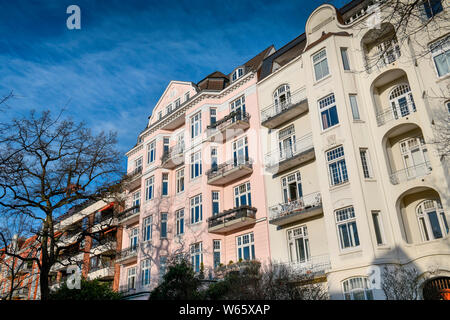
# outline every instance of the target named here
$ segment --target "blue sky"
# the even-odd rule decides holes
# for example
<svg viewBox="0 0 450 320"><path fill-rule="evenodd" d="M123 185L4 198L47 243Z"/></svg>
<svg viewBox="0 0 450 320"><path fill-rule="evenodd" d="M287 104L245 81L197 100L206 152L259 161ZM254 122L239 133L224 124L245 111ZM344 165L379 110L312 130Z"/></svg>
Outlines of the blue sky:
<svg viewBox="0 0 450 320"><path fill-rule="evenodd" d="M320 4L328 2L339 8L347 1L340 0L322 1L317 0L259 1L162 1L112 0L105 1L83 0L50 0L46 1L28 0L0 0L0 97L13 90L17 98L9 101L7 110L0 115L4 119L25 113L29 110L59 110L65 106L70 116L77 120L83 120L97 132L104 130L118 131L120 148L124 153L135 144L138 133L146 126L147 118L170 80L176 80L197 82L216 69L228 74L236 66L248 60L271 44L279 48L303 32L307 16ZM69 30L66 26L66 7L76 3L81 9L81 30Z"/></svg>

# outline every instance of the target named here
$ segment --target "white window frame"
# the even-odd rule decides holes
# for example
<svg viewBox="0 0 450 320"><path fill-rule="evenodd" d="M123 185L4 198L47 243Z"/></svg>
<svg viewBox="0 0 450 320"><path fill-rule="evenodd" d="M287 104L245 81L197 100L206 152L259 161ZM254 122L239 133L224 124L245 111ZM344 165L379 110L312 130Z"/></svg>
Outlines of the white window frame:
<svg viewBox="0 0 450 320"><path fill-rule="evenodd" d="M443 38L436 41L430 45L430 50L433 62L434 67L438 78L442 78L449 74L450 74L450 35L447 35L447 36ZM439 56L443 55L447 57L446 62L448 72L444 74L440 75L439 70L437 66L435 58Z"/></svg>
<svg viewBox="0 0 450 320"><path fill-rule="evenodd" d="M185 217L184 208L180 208L182 209L178 209L175 213L176 217L176 235L179 236L184 234L185 226Z"/></svg>
<svg viewBox="0 0 450 320"><path fill-rule="evenodd" d="M127 269L127 289L130 290L136 289L136 268L135 266Z"/></svg>
<svg viewBox="0 0 450 320"><path fill-rule="evenodd" d="M349 182L348 171L346 166L345 155L344 150L342 145L331 149L326 152L326 156L328 171L330 185L331 187L343 184ZM336 173L331 166L335 163L340 163L336 168ZM335 182L335 172L340 181Z"/></svg>
<svg viewBox="0 0 450 320"><path fill-rule="evenodd" d="M198 243L191 244L190 249L191 261L194 272L200 272L202 264L203 264L203 249L202 242L196 242ZM196 267L197 257L198 259L198 268L196 268Z"/></svg>
<svg viewBox="0 0 450 320"><path fill-rule="evenodd" d="M147 164L153 163L155 161L156 157L156 140L154 140L147 144Z"/></svg>
<svg viewBox="0 0 450 320"><path fill-rule="evenodd" d="M287 238L289 259L291 263L305 263L311 260L311 256L309 238L306 224L301 226L297 227L287 230L286 234ZM298 241L296 240L300 240L303 244L304 253L304 257L302 260L300 253L301 248L298 247ZM293 255L295 252L295 258Z"/></svg>
<svg viewBox="0 0 450 320"><path fill-rule="evenodd" d="M326 48L324 48L312 55L312 60L314 77L316 82L330 75L329 65L328 64ZM321 71L324 74L321 74L320 78L317 78L316 65L320 65ZM325 61L325 62L327 73L325 74L322 69L323 64L321 64Z"/></svg>
<svg viewBox="0 0 450 320"><path fill-rule="evenodd" d="M244 74L244 68L242 67L240 67L236 69L235 70L232 75L232 82L236 81L237 80L243 76Z"/></svg>
<svg viewBox="0 0 450 320"><path fill-rule="evenodd" d="M345 300L373 300L373 292L370 286L369 281L367 277L352 277L342 282L342 289L344 296ZM362 292L364 296L364 299L355 299L355 294L361 294Z"/></svg>
<svg viewBox="0 0 450 320"><path fill-rule="evenodd" d="M150 214L150 216L145 217L143 221L143 240L144 242L148 242L152 241L152 228L153 218Z"/></svg>
<svg viewBox="0 0 450 320"><path fill-rule="evenodd" d="M169 174L168 172L164 172L163 174L162 172L162 179L161 184L162 182L161 195L163 197L168 197L169 195ZM164 185L166 188L167 193L165 195L164 192Z"/></svg>
<svg viewBox="0 0 450 320"><path fill-rule="evenodd" d="M196 151L198 152L193 152L191 155L191 171L190 169L191 175L190 174L191 180L193 180L199 178L202 174L202 152L200 151ZM198 175L195 175L195 166L198 165Z"/></svg>
<svg viewBox="0 0 450 320"><path fill-rule="evenodd" d="M220 213L220 191L216 190L212 190L211 194L212 204L211 211L213 216ZM214 204L217 203L218 212L216 213L214 213Z"/></svg>
<svg viewBox="0 0 450 320"><path fill-rule="evenodd" d="M318 100L319 111L319 115L321 126L322 131L325 131L336 126L340 123L338 111L335 94L333 93L332 93ZM336 117L337 122L333 124L331 122L331 112L330 110L334 108L335 109ZM328 127L328 121L327 122L327 127L324 127L324 119L322 113L326 112L327 119L331 123Z"/></svg>
<svg viewBox="0 0 450 320"><path fill-rule="evenodd" d="M141 261L141 286L144 287L149 286L151 281L151 259L145 259Z"/></svg>
<svg viewBox="0 0 450 320"><path fill-rule="evenodd" d="M448 221L444 210L443 210L441 202L435 199L426 199L419 203L416 208L416 213L421 234L423 242L432 241L432 240L441 239L445 238L449 233L448 227ZM439 225L439 232L441 233L441 237L436 237L433 231L432 223L429 214L433 212L436 214L436 218Z"/></svg>
<svg viewBox="0 0 450 320"><path fill-rule="evenodd" d="M185 185L184 184L184 167L176 171L176 190L177 194L184 192Z"/></svg>
<svg viewBox="0 0 450 320"><path fill-rule="evenodd" d="M154 197L154 192L155 194L154 187L154 180L155 180L154 176L148 177L150 178L145 179L145 200L148 201L152 200Z"/></svg>
<svg viewBox="0 0 450 320"><path fill-rule="evenodd" d="M372 210L371 213L372 218L372 222L375 234L375 239L378 247L379 246L384 246L386 245L386 241L384 229L383 219L380 210ZM379 233L377 236L377 228ZM378 229L377 227L378 224Z"/></svg>
<svg viewBox="0 0 450 320"><path fill-rule="evenodd" d="M202 198L202 193L190 198L190 223L193 224L201 223L203 221ZM197 207L199 208L198 215L198 219L196 218L195 213Z"/></svg>
<svg viewBox="0 0 450 320"><path fill-rule="evenodd" d="M255 245L254 236L253 232L249 232L251 233L244 234L236 237L236 247L237 261L240 261L241 258L243 261L247 260L244 257L244 248L249 248L249 260L254 260L255 258ZM239 256L239 250L241 250L241 257L240 259Z"/></svg>
<svg viewBox="0 0 450 320"><path fill-rule="evenodd" d="M160 238L163 239L167 239L168 237L168 212L161 212L160 215ZM165 235L163 235L163 229L165 229ZM164 226L165 228L162 227Z"/></svg>
<svg viewBox="0 0 450 320"><path fill-rule="evenodd" d="M220 266L222 259L221 253L222 241L220 240L214 239L213 242L213 265L214 269ZM215 261L216 255L217 252L219 255L219 260L217 265L216 263L216 259Z"/></svg>
<svg viewBox="0 0 450 320"><path fill-rule="evenodd" d="M348 47L341 47L340 49L341 57L343 68L343 70L348 71L352 70L351 69L350 65L350 61L348 51Z"/></svg>
<svg viewBox="0 0 450 320"><path fill-rule="evenodd" d="M201 135L202 130L201 111L197 112L197 113L190 117L191 129L191 139L194 139Z"/></svg>
<svg viewBox="0 0 450 320"><path fill-rule="evenodd" d="M250 182L246 182L244 183L239 185L235 187L234 188L234 196L235 206L238 207L245 205L250 206L252 206L251 195L251 189ZM247 203L243 204L242 203L241 197L244 196Z"/></svg>
<svg viewBox="0 0 450 320"><path fill-rule="evenodd" d="M344 251L353 249L358 247L361 245L360 238L357 226L355 213L353 205L347 207L341 208L334 211L335 220L336 224L337 232L339 241L340 249ZM341 226L345 226L348 233L349 246L345 246L344 235L341 231ZM357 239L355 236L356 233Z"/></svg>
<svg viewBox="0 0 450 320"><path fill-rule="evenodd" d="M365 179L373 179L373 175L370 157L369 153L368 148L359 148L360 157L363 174L363 175Z"/></svg>
<svg viewBox="0 0 450 320"><path fill-rule="evenodd" d="M361 120L361 118L359 110L357 95L355 94L349 94L349 102L351 107L352 115L353 120Z"/></svg>

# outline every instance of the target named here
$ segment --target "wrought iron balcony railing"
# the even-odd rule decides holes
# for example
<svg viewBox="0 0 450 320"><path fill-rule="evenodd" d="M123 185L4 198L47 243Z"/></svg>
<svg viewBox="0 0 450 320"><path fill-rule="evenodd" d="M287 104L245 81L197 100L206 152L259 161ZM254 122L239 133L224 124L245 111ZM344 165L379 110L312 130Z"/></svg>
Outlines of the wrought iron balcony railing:
<svg viewBox="0 0 450 320"><path fill-rule="evenodd" d="M293 107L296 106L302 102L307 100L306 89L302 87L302 89L297 90L290 95L288 99L282 102L274 103L269 106L265 108L261 111L261 122L264 122L281 114Z"/></svg>
<svg viewBox="0 0 450 320"><path fill-rule="evenodd" d="M312 133L310 133L298 139L291 145L280 150L279 148L273 150L265 155L265 164L266 168L274 167L278 165L282 162L290 159L306 151L313 149L313 144Z"/></svg>
<svg viewBox="0 0 450 320"><path fill-rule="evenodd" d="M304 212L309 209L322 206L322 201L320 192L316 192L304 196L298 199L276 205L269 208L269 219L270 221L291 215L291 214Z"/></svg>
<svg viewBox="0 0 450 320"><path fill-rule="evenodd" d="M395 185L400 183L420 177L424 176L429 174L432 170L431 166L429 162L424 162L424 163L406 168L395 172L390 175L390 179L391 183Z"/></svg>
<svg viewBox="0 0 450 320"><path fill-rule="evenodd" d="M233 111L223 118L219 120L213 124L207 126L207 129L210 129L211 134L212 133L211 129L219 130L220 131L227 128L230 124L240 121L249 122L250 118L250 114L246 112L243 112L239 110L235 110L237 111Z"/></svg>
<svg viewBox="0 0 450 320"><path fill-rule="evenodd" d="M209 170L206 173L208 180L215 178L215 177L223 175L227 172L239 167L242 166L252 169L253 165L253 160L250 158L246 159L238 159L230 160L219 165L214 166Z"/></svg>
<svg viewBox="0 0 450 320"><path fill-rule="evenodd" d="M284 263L275 264L275 266L284 266L290 268L294 272L300 274L322 274L331 269L331 264L329 255L321 255L317 256L311 256L304 260L306 261L299 261Z"/></svg>
<svg viewBox="0 0 450 320"><path fill-rule="evenodd" d="M134 206L129 208L125 210L118 215L118 220L121 221L125 220L125 219L129 218L129 217L139 213L140 211L140 205L136 205Z"/></svg>
<svg viewBox="0 0 450 320"><path fill-rule="evenodd" d="M380 69L381 68L386 66L396 61L400 58L401 54L399 45L396 41L392 41L392 43L387 45L388 47L382 51L375 54L367 58L366 70L370 72L374 66Z"/></svg>
<svg viewBox="0 0 450 320"><path fill-rule="evenodd" d="M377 124L379 126L381 126L390 121L409 116L410 115L415 112L416 112L416 107L414 101L409 101L396 108L390 107L391 108L386 108L382 110L376 114Z"/></svg>
<svg viewBox="0 0 450 320"><path fill-rule="evenodd" d="M132 258L136 256L137 256L138 248L139 248L139 244L137 243L138 244L129 247L118 252L116 256L116 261L121 261L125 259Z"/></svg>
<svg viewBox="0 0 450 320"><path fill-rule="evenodd" d="M169 148L169 150L165 151L162 156L161 158L161 162L164 163L171 159L177 158L182 155L183 155L185 150L185 146L184 143L179 143L181 144L178 144Z"/></svg>
<svg viewBox="0 0 450 320"><path fill-rule="evenodd" d="M249 217L248 218L255 219L257 210L256 208L245 205L237 207L232 209L224 211L207 219L208 224L208 228L212 228L216 226L225 224L225 223L236 219Z"/></svg>

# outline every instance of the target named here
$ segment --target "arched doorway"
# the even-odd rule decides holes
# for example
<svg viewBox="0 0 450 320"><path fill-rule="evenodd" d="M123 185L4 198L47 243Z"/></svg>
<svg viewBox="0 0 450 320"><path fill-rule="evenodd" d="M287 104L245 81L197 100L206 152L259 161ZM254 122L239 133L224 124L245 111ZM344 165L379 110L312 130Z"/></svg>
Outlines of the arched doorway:
<svg viewBox="0 0 450 320"><path fill-rule="evenodd" d="M430 280L426 282L423 288L423 296L424 300L450 300L450 277L439 277Z"/></svg>

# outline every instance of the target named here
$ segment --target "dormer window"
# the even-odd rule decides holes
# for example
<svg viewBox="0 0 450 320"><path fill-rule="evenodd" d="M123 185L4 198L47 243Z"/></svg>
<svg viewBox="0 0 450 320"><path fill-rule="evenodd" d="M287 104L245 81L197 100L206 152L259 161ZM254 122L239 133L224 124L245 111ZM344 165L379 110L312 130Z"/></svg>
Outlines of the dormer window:
<svg viewBox="0 0 450 320"><path fill-rule="evenodd" d="M243 77L244 70L241 66L240 68L238 68L233 72L232 77L232 81L234 81L241 77L242 75Z"/></svg>

